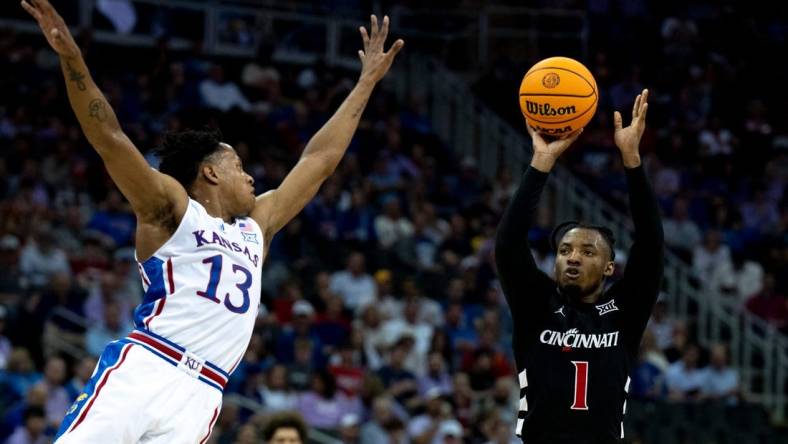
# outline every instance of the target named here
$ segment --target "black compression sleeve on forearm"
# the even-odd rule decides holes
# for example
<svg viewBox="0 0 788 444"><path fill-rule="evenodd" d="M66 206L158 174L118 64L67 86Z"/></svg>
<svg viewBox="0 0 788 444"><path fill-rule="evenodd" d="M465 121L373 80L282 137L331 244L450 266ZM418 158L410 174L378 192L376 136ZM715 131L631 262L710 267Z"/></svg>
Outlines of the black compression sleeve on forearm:
<svg viewBox="0 0 788 444"><path fill-rule="evenodd" d="M531 254L528 242L528 232L534 218L539 200L549 174L529 166L524 174L520 185L500 221L496 239L496 258L499 270L499 274L504 281L515 278L525 272L538 270Z"/></svg>
<svg viewBox="0 0 788 444"><path fill-rule="evenodd" d="M634 227L634 243L647 245L661 248L664 242L664 236L660 216L658 203L655 195L649 183L642 165L635 168L629 169L625 168L629 191L629 201Z"/></svg>

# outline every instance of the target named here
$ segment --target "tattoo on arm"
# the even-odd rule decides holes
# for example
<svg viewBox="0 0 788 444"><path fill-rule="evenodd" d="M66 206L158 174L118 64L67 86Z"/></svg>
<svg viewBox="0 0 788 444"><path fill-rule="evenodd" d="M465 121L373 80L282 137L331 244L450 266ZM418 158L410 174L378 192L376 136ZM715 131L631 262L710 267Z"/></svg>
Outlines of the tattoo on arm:
<svg viewBox="0 0 788 444"><path fill-rule="evenodd" d="M69 80L76 83L77 87L80 91L86 91L86 86L84 82L85 76L84 74L74 69L70 64L71 63L66 62L66 67L68 71L69 76Z"/></svg>
<svg viewBox="0 0 788 444"><path fill-rule="evenodd" d="M101 122L107 121L108 114L106 108L106 104L100 99L93 99L89 104L89 115L94 118Z"/></svg>

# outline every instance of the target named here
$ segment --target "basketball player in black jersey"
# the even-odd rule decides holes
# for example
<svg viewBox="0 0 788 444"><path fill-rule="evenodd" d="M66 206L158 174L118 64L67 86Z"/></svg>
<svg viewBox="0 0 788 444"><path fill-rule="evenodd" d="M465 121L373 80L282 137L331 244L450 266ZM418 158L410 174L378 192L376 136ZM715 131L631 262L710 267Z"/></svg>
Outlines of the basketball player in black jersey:
<svg viewBox="0 0 788 444"><path fill-rule="evenodd" d="M499 226L496 245L496 259L499 275L514 321L513 348L518 369L521 396L516 432L527 444L604 444L621 442L630 374L636 361L637 349L659 291L663 270L663 232L656 200L640 163L639 143L645 127L648 91L644 90L634 101L631 126L623 127L621 114L616 111L614 138L625 166L635 235L623 276L605 291L605 280L615 272L613 237L607 228L571 222L559 225L552 235L557 254L554 269L555 281L538 269L531 255L527 237L544 184L558 157L580 134L548 143L537 133L531 132L534 153L530 165Z"/></svg>

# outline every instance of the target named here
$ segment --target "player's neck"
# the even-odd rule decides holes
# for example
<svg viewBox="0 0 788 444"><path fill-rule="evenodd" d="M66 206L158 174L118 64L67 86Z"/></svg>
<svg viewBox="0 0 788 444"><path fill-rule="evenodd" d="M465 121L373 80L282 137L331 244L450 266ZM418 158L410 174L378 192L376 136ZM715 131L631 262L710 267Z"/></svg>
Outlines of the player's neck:
<svg viewBox="0 0 788 444"><path fill-rule="evenodd" d="M599 287L593 292L589 294L580 296L576 298L576 301L585 304L593 304L597 302L601 299L604 289L604 285L599 285Z"/></svg>
<svg viewBox="0 0 788 444"><path fill-rule="evenodd" d="M218 193L211 189L205 189L202 187L196 186L192 188L190 193L191 197L202 205L210 216L220 218L228 223L233 223L234 217L223 204Z"/></svg>

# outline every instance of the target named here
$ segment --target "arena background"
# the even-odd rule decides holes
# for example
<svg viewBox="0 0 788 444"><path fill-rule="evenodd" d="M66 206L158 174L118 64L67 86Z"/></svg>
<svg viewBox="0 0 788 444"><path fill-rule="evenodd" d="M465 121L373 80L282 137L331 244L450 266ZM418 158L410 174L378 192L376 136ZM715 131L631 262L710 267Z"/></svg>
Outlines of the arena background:
<svg viewBox="0 0 788 444"><path fill-rule="evenodd" d="M125 131L148 158L166 130L217 125L241 155L260 192L275 186L294 163L307 140L336 107L357 78L358 29L373 12L392 16L391 36L405 38L407 46L371 100L345 160L309 206L275 238L264 271L263 309L248 351L226 390L224 409L209 442L225 444L261 442L260 428L273 411L298 410L308 419L314 443L407 442L434 423L438 433L428 442L510 443L518 403L511 351L511 319L497 283L491 259L492 236L499 216L530 156L515 93L527 67L546 56L563 55L581 59L595 75L601 95L596 117L553 174L535 227L529 234L538 261L548 272L554 259L545 237L557 221L580 218L609 225L622 242L616 259L625 264L629 229L623 168L612 142L612 110L628 111L633 97L645 86L652 92L648 126L640 151L662 207L668 246L664 291L648 329L633 383L626 418L627 443L784 443L788 368L788 123L785 55L788 21L785 6L736 1L670 2L640 0L464 1L289 1L82 0L53 2L76 33L94 77L114 107ZM0 443L14 434L41 433L35 443L48 442L107 341L126 335L141 289L133 255L134 217L81 133L68 104L56 56L16 2L2 2L0 14Z"/></svg>

